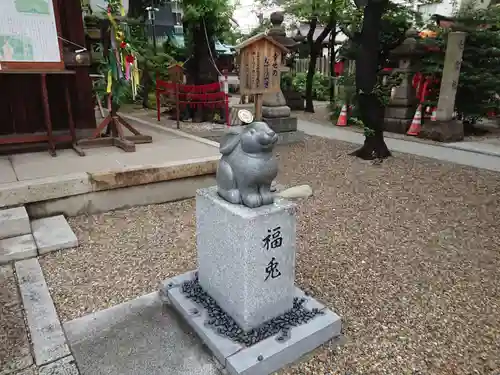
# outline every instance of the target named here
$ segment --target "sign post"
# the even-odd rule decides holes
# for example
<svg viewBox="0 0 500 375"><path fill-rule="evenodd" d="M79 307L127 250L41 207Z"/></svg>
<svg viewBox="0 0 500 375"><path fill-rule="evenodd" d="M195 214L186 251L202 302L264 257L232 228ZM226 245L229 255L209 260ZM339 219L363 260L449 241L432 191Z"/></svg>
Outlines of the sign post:
<svg viewBox="0 0 500 375"><path fill-rule="evenodd" d="M248 39L236 47L240 55L240 91L241 95L255 95L255 120L262 121L262 114L263 94L270 93L276 93L280 91L280 70L283 64L283 56L289 52L288 49L263 33Z"/></svg>

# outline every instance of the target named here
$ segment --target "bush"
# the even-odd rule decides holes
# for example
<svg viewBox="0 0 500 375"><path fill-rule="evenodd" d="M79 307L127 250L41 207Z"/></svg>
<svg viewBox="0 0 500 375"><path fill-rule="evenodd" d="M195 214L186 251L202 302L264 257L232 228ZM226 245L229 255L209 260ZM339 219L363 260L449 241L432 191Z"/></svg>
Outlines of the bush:
<svg viewBox="0 0 500 375"><path fill-rule="evenodd" d="M289 91L292 89L305 95L306 87L306 81L307 73L297 73L293 74L287 73L281 76L281 89L284 91ZM316 72L313 78L313 88L312 92L314 100L324 101L328 100L329 96L329 77L318 72Z"/></svg>

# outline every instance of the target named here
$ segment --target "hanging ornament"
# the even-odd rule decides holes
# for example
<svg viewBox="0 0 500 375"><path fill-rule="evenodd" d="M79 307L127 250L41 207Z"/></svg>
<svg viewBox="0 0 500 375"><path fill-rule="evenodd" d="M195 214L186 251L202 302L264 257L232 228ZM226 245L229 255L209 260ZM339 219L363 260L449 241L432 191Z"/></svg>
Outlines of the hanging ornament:
<svg viewBox="0 0 500 375"><path fill-rule="evenodd" d="M112 89L112 85L113 79L112 71L110 70L108 71L107 82L107 87L106 91L108 94L111 93Z"/></svg>

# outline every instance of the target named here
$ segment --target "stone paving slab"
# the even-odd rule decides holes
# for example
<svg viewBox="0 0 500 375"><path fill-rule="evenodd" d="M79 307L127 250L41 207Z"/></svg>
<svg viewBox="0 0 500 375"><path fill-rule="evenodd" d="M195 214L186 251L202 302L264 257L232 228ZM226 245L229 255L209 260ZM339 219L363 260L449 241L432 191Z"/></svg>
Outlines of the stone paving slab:
<svg viewBox="0 0 500 375"><path fill-rule="evenodd" d="M24 320L22 302L17 287L16 279L11 265L0 266L0 375L14 374L21 370L30 366L34 363L31 355L27 332Z"/></svg>
<svg viewBox="0 0 500 375"><path fill-rule="evenodd" d="M0 184L5 183L9 183L17 181L17 177L15 173L11 163L7 156L0 156Z"/></svg>
<svg viewBox="0 0 500 375"><path fill-rule="evenodd" d="M41 219L33 220L31 224L34 238L40 255L50 252L69 248L78 247L78 240L68 223L63 215L60 215Z"/></svg>
<svg viewBox="0 0 500 375"><path fill-rule="evenodd" d="M174 308L185 320L188 324L199 336L205 345L211 350L213 354L225 368L230 375L268 375L296 361L319 346L332 339L338 344L342 341L340 317L313 298L305 295L300 289L295 288L295 297L306 299L304 306L310 310L314 308L324 312L307 323L290 329L290 338L284 342L279 342L276 335L249 347L244 347L225 337L215 334L212 328L204 326L204 322L207 316L205 309L196 305L179 291L181 282L194 278L194 270L168 280L160 284L159 294L165 301L165 294Z"/></svg>
<svg viewBox="0 0 500 375"><path fill-rule="evenodd" d="M59 360L41 367L38 372L39 375L80 375L74 359L72 355L59 359Z"/></svg>
<svg viewBox="0 0 500 375"><path fill-rule="evenodd" d="M31 233L31 229L28 215L26 210L24 206L20 206L22 207L18 207L0 210L0 239L19 236Z"/></svg>
<svg viewBox="0 0 500 375"><path fill-rule="evenodd" d="M71 348L81 374L88 375L220 375L218 367L197 339L180 325L178 317L169 309L163 305L158 293L152 293L120 305L67 322L63 325Z"/></svg>
<svg viewBox="0 0 500 375"><path fill-rule="evenodd" d="M37 256L37 247L33 237L31 234L21 236L8 238L0 240L0 264L9 263L7 262L26 259Z"/></svg>
<svg viewBox="0 0 500 375"><path fill-rule="evenodd" d="M15 263L15 267L24 308L32 343L35 361L38 366L50 363L64 357L71 355L56 311L41 269L40 265L37 258L20 261Z"/></svg>

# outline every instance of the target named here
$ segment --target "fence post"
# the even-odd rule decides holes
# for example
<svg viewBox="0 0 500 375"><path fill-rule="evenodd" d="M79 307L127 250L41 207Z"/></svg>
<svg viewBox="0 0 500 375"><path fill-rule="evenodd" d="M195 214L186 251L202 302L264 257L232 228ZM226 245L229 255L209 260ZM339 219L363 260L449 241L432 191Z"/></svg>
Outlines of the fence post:
<svg viewBox="0 0 500 375"><path fill-rule="evenodd" d="M179 84L177 81L175 84L176 108L176 117L177 129L180 129L180 105L179 100L180 102L179 88Z"/></svg>
<svg viewBox="0 0 500 375"><path fill-rule="evenodd" d="M224 70L223 72L225 76L224 86L225 100L225 106L226 122L228 127L231 126L229 111L229 98L228 79L228 75L227 70Z"/></svg>

